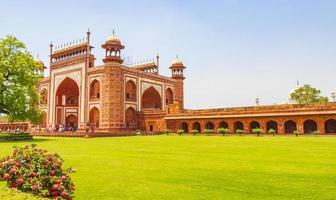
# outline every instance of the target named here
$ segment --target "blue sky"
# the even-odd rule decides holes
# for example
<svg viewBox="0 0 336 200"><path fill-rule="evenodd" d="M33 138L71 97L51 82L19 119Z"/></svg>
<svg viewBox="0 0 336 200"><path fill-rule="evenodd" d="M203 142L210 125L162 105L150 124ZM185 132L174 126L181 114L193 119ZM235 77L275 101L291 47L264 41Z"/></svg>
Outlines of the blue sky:
<svg viewBox="0 0 336 200"><path fill-rule="evenodd" d="M336 1L286 0L269 0L175 1L131 1L127 0L111 1L77 1L73 0L53 1L22 1L13 0L1 3L0 22L0 37L10 34L17 36L20 40L24 41L29 49L34 55L38 54L48 64L49 43L61 44L84 37L88 26L92 33L92 42L95 47L94 51L99 65L104 53L100 46L113 29L120 38L126 47L123 52L123 56L129 56L135 61L152 58L158 53L161 57L161 74L170 75L168 67L177 54L184 62L187 67L185 85L185 103L187 108L209 108L254 105L256 96L260 98L261 104L272 104L287 101L290 90L294 88L297 80L302 84L310 84L322 90L324 95L329 96L331 92L335 91L336 57Z"/></svg>

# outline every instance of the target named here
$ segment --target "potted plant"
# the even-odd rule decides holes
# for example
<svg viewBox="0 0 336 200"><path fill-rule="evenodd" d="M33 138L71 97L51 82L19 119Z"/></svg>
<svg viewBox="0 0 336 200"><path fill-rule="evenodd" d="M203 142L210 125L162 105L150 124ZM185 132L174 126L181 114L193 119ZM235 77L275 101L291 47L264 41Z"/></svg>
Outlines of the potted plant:
<svg viewBox="0 0 336 200"><path fill-rule="evenodd" d="M268 131L268 134L272 134L274 136L276 132L274 129L270 128Z"/></svg>
<svg viewBox="0 0 336 200"><path fill-rule="evenodd" d="M211 135L209 134L213 133L213 129L204 129L204 133L208 135Z"/></svg>
<svg viewBox="0 0 336 200"><path fill-rule="evenodd" d="M216 131L219 133L223 135L224 136L230 132L231 131L227 128L220 128Z"/></svg>
<svg viewBox="0 0 336 200"><path fill-rule="evenodd" d="M184 129L178 129L176 133L181 136L184 132Z"/></svg>
<svg viewBox="0 0 336 200"><path fill-rule="evenodd" d="M252 128L252 133L257 134L255 135L260 136L262 133L263 135L264 130L263 132L263 129L259 128L254 128L253 130Z"/></svg>
<svg viewBox="0 0 336 200"><path fill-rule="evenodd" d="M167 129L163 132L167 135L168 135L172 133L173 132L169 129Z"/></svg>
<svg viewBox="0 0 336 200"><path fill-rule="evenodd" d="M237 128L236 133L239 134L240 137L244 132L243 130L239 129L238 130Z"/></svg>
<svg viewBox="0 0 336 200"><path fill-rule="evenodd" d="M192 129L194 130L191 130L191 133L194 135L196 135L200 132L196 129Z"/></svg>

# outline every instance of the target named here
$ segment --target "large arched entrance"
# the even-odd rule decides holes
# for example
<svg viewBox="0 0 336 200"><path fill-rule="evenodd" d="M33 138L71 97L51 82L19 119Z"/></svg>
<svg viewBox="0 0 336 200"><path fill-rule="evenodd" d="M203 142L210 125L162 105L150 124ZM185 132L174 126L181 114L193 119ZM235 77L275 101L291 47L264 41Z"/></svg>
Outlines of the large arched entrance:
<svg viewBox="0 0 336 200"><path fill-rule="evenodd" d="M162 108L162 104L161 97L159 93L154 87L150 87L143 93L142 98L142 109L156 109L161 110Z"/></svg>
<svg viewBox="0 0 336 200"><path fill-rule="evenodd" d="M326 121L325 124L325 133L336 133L336 120L334 119L330 119Z"/></svg>
<svg viewBox="0 0 336 200"><path fill-rule="evenodd" d="M90 85L90 98L91 102L92 100L96 100L100 99L100 84L98 80L94 80Z"/></svg>
<svg viewBox="0 0 336 200"><path fill-rule="evenodd" d="M132 107L130 107L126 110L125 115L125 119L126 127L129 128L134 128L138 127L135 125L137 124L136 117L136 112L134 108Z"/></svg>
<svg viewBox="0 0 336 200"><path fill-rule="evenodd" d="M267 126L267 130L265 131L268 131L272 129L275 130L275 133L278 133L278 126L277 122L276 122L272 120L270 121L268 121L266 125Z"/></svg>
<svg viewBox="0 0 336 200"><path fill-rule="evenodd" d="M285 132L286 134L295 133L293 132L297 131L297 126L296 122L292 120L289 120L285 122L284 125Z"/></svg>
<svg viewBox="0 0 336 200"><path fill-rule="evenodd" d="M126 98L125 96L126 101L136 102L136 85L132 80L128 80L130 81L127 81L125 88L125 92Z"/></svg>
<svg viewBox="0 0 336 200"><path fill-rule="evenodd" d="M252 130L258 128L260 128L260 123L256 121L252 121L251 123L250 121L250 133L252 133Z"/></svg>
<svg viewBox="0 0 336 200"><path fill-rule="evenodd" d="M201 126L199 122L195 122L193 125L193 130L198 130L199 133L201 133Z"/></svg>
<svg viewBox="0 0 336 200"><path fill-rule="evenodd" d="M181 129L185 130L184 131L184 133L189 133L189 128L187 123L185 122L181 124Z"/></svg>
<svg viewBox="0 0 336 200"><path fill-rule="evenodd" d="M94 107L90 110L89 115L89 120L90 124L97 128L99 127L100 117L100 113L98 108Z"/></svg>
<svg viewBox="0 0 336 200"><path fill-rule="evenodd" d="M317 123L313 120L309 120L311 119L304 121L304 133L310 133L314 132L318 130L317 127Z"/></svg>
<svg viewBox="0 0 336 200"><path fill-rule="evenodd" d="M166 103L167 105L172 104L173 104L174 101L173 92L171 88L168 88L166 91Z"/></svg>
<svg viewBox="0 0 336 200"><path fill-rule="evenodd" d="M73 126L77 126L78 124L78 118L77 118L79 111L78 113L79 103L79 88L77 84L73 79L67 78L62 81L62 82L58 87L56 92L55 101L55 125L73 124ZM71 117L68 119L69 116L73 116ZM75 120L76 118L76 121L72 121Z"/></svg>

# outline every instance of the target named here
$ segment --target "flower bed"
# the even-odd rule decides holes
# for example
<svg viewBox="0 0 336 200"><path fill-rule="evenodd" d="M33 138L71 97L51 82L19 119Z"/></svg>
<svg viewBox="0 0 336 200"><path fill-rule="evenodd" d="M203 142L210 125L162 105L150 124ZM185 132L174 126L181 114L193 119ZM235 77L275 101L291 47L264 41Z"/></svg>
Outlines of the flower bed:
<svg viewBox="0 0 336 200"><path fill-rule="evenodd" d="M33 194L40 197L71 200L74 190L74 185L69 175L73 171L71 168L67 169L63 169L62 166L63 161L59 155L49 153L44 150L36 148L36 145L27 146L21 147L15 147L12 156L3 158L0 162L0 178L7 182L7 187Z"/></svg>
<svg viewBox="0 0 336 200"><path fill-rule="evenodd" d="M28 133L24 132L21 132L17 133L0 133L0 141L8 141L25 140L32 140L33 138L33 136Z"/></svg>

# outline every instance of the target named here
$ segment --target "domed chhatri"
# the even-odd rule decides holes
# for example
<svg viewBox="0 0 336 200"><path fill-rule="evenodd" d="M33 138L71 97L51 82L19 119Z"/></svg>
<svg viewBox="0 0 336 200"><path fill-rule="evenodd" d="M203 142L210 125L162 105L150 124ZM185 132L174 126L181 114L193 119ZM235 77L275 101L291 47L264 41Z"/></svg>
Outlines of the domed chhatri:
<svg viewBox="0 0 336 200"><path fill-rule="evenodd" d="M178 55L176 58L172 63L172 65L183 65L183 61L180 59L179 59Z"/></svg>
<svg viewBox="0 0 336 200"><path fill-rule="evenodd" d="M107 37L106 42L108 44L116 44L121 45L121 40L114 34L112 35Z"/></svg>

